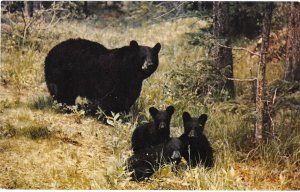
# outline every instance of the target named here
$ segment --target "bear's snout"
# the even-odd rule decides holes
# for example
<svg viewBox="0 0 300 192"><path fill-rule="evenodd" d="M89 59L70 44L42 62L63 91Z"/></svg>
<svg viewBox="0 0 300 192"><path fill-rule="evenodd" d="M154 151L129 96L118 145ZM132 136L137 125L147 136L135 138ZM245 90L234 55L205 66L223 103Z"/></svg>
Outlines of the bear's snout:
<svg viewBox="0 0 300 192"><path fill-rule="evenodd" d="M153 62L150 62L146 60L142 66L142 70L148 70L148 68L154 65Z"/></svg>
<svg viewBox="0 0 300 192"><path fill-rule="evenodd" d="M181 155L179 151L177 150L175 151L173 151L173 153L171 157L172 161L173 160L181 159Z"/></svg>
<svg viewBox="0 0 300 192"><path fill-rule="evenodd" d="M161 122L159 125L159 129L163 129L167 128L167 126L165 122Z"/></svg>
<svg viewBox="0 0 300 192"><path fill-rule="evenodd" d="M188 137L193 138L197 137L196 131L195 130L191 130L188 135Z"/></svg>

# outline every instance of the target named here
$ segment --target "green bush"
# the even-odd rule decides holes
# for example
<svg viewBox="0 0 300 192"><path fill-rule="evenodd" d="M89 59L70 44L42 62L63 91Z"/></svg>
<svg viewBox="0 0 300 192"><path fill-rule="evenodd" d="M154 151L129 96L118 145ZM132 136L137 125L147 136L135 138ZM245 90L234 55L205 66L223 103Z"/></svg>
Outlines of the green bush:
<svg viewBox="0 0 300 192"><path fill-rule="evenodd" d="M228 69L229 68L225 68L221 70L217 69L213 64L212 60L205 60L192 63L184 63L181 65L179 65L169 73L170 78L170 82L169 87L171 91L170 91L175 97L179 99L184 98L189 98L189 100L196 100L200 102L205 104L218 101L225 101L228 97L228 93L224 90L225 82L226 84L225 74Z"/></svg>

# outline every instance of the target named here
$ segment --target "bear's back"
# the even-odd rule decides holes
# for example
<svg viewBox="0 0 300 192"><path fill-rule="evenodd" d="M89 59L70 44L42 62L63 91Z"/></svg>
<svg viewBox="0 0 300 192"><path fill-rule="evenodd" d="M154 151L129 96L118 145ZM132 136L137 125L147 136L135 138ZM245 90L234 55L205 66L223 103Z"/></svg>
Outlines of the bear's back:
<svg viewBox="0 0 300 192"><path fill-rule="evenodd" d="M53 50L58 49L87 49L93 53L96 52L97 54L104 53L105 53L109 52L109 49L108 49L104 46L100 44L99 43L84 39L76 38L78 39L69 39L58 44L53 48Z"/></svg>
<svg viewBox="0 0 300 192"><path fill-rule="evenodd" d="M70 39L60 43L51 49L51 50L48 54L45 61L45 65L46 69L50 66L52 67L56 66L65 67L75 67L77 63L78 64L86 63L88 58L89 59L93 60L91 59L97 58L102 55L107 54L111 51L102 45L98 43L83 39ZM72 66L66 66L71 63L72 63Z"/></svg>
<svg viewBox="0 0 300 192"><path fill-rule="evenodd" d="M132 148L135 153L140 151L152 145L155 139L156 135L152 135L151 132L155 133L154 132L153 130L155 129L154 124L153 122L149 122L141 125L137 127L136 128L133 133L131 141L132 141Z"/></svg>

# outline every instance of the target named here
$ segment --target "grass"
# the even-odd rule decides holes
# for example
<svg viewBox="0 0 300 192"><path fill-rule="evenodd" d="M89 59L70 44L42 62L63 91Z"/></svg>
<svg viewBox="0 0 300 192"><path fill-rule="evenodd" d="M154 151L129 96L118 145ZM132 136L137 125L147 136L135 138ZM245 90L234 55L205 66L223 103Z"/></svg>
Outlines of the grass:
<svg viewBox="0 0 300 192"><path fill-rule="evenodd" d="M170 90L163 88L169 86L169 71L184 63L197 61L206 57L206 52L202 47L192 46L187 43L185 33L197 31L201 27L205 27L206 23L195 18L186 18L133 28L122 25L104 26L99 22L63 21L48 31L46 35L53 38L40 38L38 43L43 46L8 47L9 43L7 36L2 35L1 56L0 115L0 188L11 189L144 189L228 190L291 190L300 189L300 155L299 110L283 108L277 111L273 119L273 127L265 144L259 147L253 143L254 117L254 105L249 98L244 98L249 85L242 83L236 83L239 96L235 101L218 102L205 104L193 99L174 96ZM68 114L60 110L61 106L54 102L47 91L43 75L43 61L49 50L56 44L63 40L79 37L99 42L110 48L128 45L132 39L137 40L139 44L153 46L159 41L162 45L159 68L151 77L144 82L141 95L134 106L130 117L118 114L108 120L107 126L74 106ZM163 108L169 105L174 105L176 110L171 123L171 136L179 136L183 131L181 115L183 111L189 111L194 117L206 112L209 116L205 131L215 151L216 166L208 171L201 166L189 170L183 161L178 172L171 172L172 168L168 165L160 168L149 181L137 183L129 180L129 176L124 167L126 160L131 154L130 145L130 137L135 127L141 122L151 119L147 109L151 106ZM256 59L243 52L235 52L234 65L234 75L239 78L252 77L255 73ZM282 61L278 61L276 70L268 70L268 79L279 79L282 72ZM249 68L254 70L249 75Z"/></svg>

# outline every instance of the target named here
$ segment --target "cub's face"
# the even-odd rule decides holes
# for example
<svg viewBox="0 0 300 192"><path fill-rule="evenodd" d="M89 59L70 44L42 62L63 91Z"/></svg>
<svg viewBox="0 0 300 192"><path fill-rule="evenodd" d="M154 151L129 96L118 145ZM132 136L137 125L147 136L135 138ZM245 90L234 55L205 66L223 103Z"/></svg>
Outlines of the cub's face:
<svg viewBox="0 0 300 192"><path fill-rule="evenodd" d="M144 78L146 78L150 76L157 68L159 63L159 59L158 54L161 48L161 44L159 43L156 44L153 48L145 46L139 46L137 42L135 41L131 41L130 44L130 49L137 53L136 54L135 62L137 62L141 77Z"/></svg>
<svg viewBox="0 0 300 192"><path fill-rule="evenodd" d="M170 121L175 109L174 108L173 106L170 106L165 109L167 110L159 110L154 107L149 108L149 111L151 115L154 120L155 128L159 130L164 129L170 129Z"/></svg>
<svg viewBox="0 0 300 192"><path fill-rule="evenodd" d="M168 162L169 161L170 161L178 163L180 162L184 149L184 145L181 141L181 140L177 138L173 138L166 144L164 152L164 156Z"/></svg>
<svg viewBox="0 0 300 192"><path fill-rule="evenodd" d="M204 128L206 122L208 117L206 114L202 114L199 118L192 118L188 112L184 112L183 115L184 129L184 133L190 138L197 138L201 135L202 135Z"/></svg>

